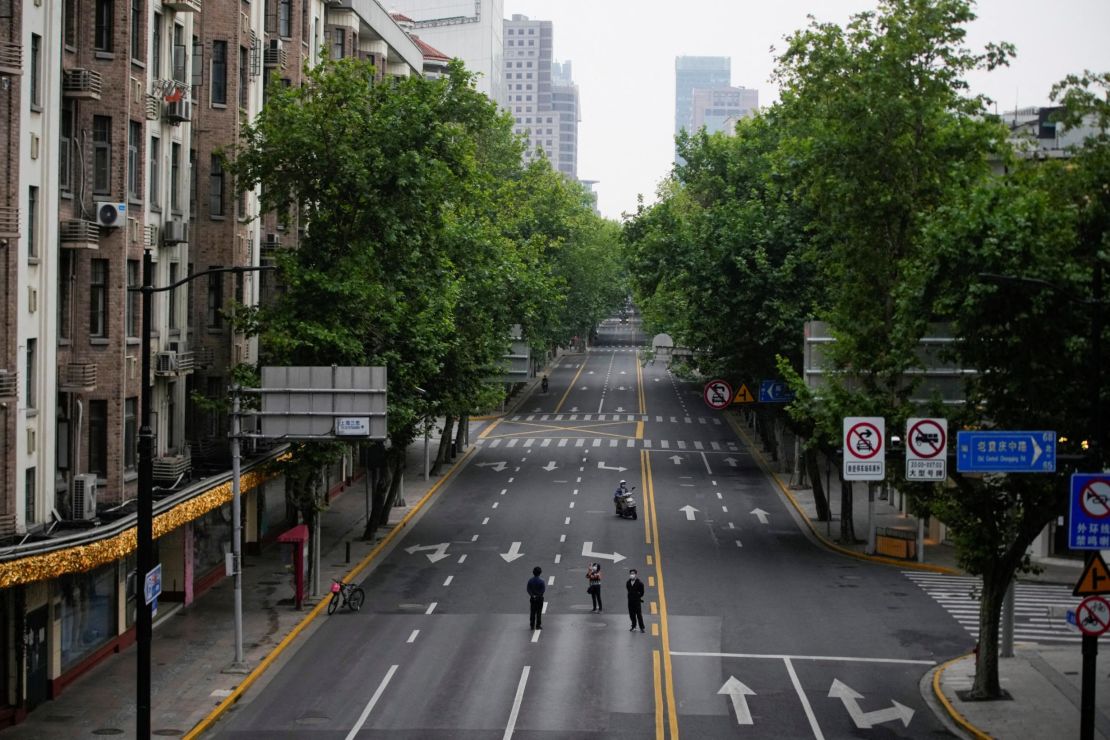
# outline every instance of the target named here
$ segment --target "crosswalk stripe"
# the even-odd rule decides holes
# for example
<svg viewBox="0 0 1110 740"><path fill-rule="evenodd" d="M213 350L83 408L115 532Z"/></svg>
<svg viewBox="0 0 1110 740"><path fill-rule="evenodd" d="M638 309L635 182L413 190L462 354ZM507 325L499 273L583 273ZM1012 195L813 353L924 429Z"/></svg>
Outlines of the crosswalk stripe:
<svg viewBox="0 0 1110 740"><path fill-rule="evenodd" d="M567 442L567 438L561 438L558 443L557 447L562 447L566 446Z"/></svg>
<svg viewBox="0 0 1110 740"><path fill-rule="evenodd" d="M544 438L541 443L541 447L545 447L549 446L550 442L552 441L551 438Z"/></svg>
<svg viewBox="0 0 1110 740"><path fill-rule="evenodd" d="M598 447L601 445L601 441L603 441L599 438L595 438L594 440L593 438L593 447Z"/></svg>
<svg viewBox="0 0 1110 740"><path fill-rule="evenodd" d="M615 438L611 438L610 441L610 447L616 447L619 441Z"/></svg>
<svg viewBox="0 0 1110 740"><path fill-rule="evenodd" d="M507 441L506 447L515 447L518 440L517 438L512 438Z"/></svg>
<svg viewBox="0 0 1110 740"><path fill-rule="evenodd" d="M490 448L499 446L501 439L493 439L490 443Z"/></svg>
<svg viewBox="0 0 1110 740"><path fill-rule="evenodd" d="M584 445L585 439L586 438L577 438L576 440L575 447L581 447Z"/></svg>
<svg viewBox="0 0 1110 740"><path fill-rule="evenodd" d="M669 442L666 440L662 440L660 444L663 449L669 449Z"/></svg>
<svg viewBox="0 0 1110 740"><path fill-rule="evenodd" d="M678 448L682 450L686 450L687 446L685 441L679 440L677 443Z"/></svg>
<svg viewBox="0 0 1110 740"><path fill-rule="evenodd" d="M626 447L630 448L635 446L636 440L634 439L629 439L628 438Z"/></svg>
<svg viewBox="0 0 1110 740"><path fill-rule="evenodd" d="M650 439L643 439L643 444L646 449L650 449L652 447L652 443Z"/></svg>
<svg viewBox="0 0 1110 740"><path fill-rule="evenodd" d="M720 449L720 445L719 443L715 441L710 441L711 449L715 451L719 451Z"/></svg>
<svg viewBox="0 0 1110 740"><path fill-rule="evenodd" d="M704 448L703 444L699 441L694 441L695 449L699 450L703 450Z"/></svg>
<svg viewBox="0 0 1110 740"><path fill-rule="evenodd" d="M531 447L534 442L534 438L530 438L526 439L523 446L527 448L527 447Z"/></svg>

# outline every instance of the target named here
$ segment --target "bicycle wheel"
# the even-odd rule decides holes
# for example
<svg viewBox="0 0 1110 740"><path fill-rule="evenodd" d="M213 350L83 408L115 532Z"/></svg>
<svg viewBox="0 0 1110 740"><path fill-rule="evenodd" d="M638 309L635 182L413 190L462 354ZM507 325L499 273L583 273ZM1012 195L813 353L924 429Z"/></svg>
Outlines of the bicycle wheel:
<svg viewBox="0 0 1110 740"><path fill-rule="evenodd" d="M352 611L358 612L363 604L365 599L365 595L363 589L360 587L353 588L349 594L347 604Z"/></svg>
<svg viewBox="0 0 1110 740"><path fill-rule="evenodd" d="M328 605L327 609L327 613L330 615L334 613L339 606L340 596L340 592L334 592Z"/></svg>

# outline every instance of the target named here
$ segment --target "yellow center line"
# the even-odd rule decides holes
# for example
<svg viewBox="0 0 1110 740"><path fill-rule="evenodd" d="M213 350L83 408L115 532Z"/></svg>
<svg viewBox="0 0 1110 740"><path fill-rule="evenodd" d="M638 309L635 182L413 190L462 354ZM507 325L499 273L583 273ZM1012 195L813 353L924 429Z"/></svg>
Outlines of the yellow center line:
<svg viewBox="0 0 1110 740"><path fill-rule="evenodd" d="M642 364L640 363L638 353L637 354L636 362L637 376L638 397L639 407L639 413L642 415L646 413L645 393L643 379ZM642 423L641 421L637 438L642 440Z"/></svg>
<svg viewBox="0 0 1110 740"><path fill-rule="evenodd" d="M660 656L658 650L653 650L653 666L655 721L656 733L657 740L663 740L665 736L663 718L663 705L661 689L660 672ZM653 634L655 632L654 627L657 626L653 624Z"/></svg>
<svg viewBox="0 0 1110 740"><path fill-rule="evenodd" d="M570 393L574 389L579 377L586 366L587 362L584 360L575 376L557 405L554 413L560 413L563 405ZM586 356L588 360L588 354Z"/></svg>
<svg viewBox="0 0 1110 740"><path fill-rule="evenodd" d="M649 457L645 453L643 460L646 488L645 498L651 502L650 509L651 524L654 542L653 546L658 587L659 618L661 626L664 675L666 688L667 710L671 740L678 740L679 735L674 688L674 682L669 641L669 633L661 556L658 531L658 522L655 513L653 480Z"/></svg>

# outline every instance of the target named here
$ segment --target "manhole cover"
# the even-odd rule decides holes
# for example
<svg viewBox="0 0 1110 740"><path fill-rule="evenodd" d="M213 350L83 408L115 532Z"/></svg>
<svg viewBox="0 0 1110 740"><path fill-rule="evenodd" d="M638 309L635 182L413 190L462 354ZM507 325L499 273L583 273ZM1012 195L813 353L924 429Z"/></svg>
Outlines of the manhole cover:
<svg viewBox="0 0 1110 740"><path fill-rule="evenodd" d="M180 736L184 734L181 730L175 729L160 729L156 730L152 730L152 734L158 736Z"/></svg>
<svg viewBox="0 0 1110 740"><path fill-rule="evenodd" d="M100 728L92 731L92 734L97 735L120 735L124 734L124 730L117 728Z"/></svg>

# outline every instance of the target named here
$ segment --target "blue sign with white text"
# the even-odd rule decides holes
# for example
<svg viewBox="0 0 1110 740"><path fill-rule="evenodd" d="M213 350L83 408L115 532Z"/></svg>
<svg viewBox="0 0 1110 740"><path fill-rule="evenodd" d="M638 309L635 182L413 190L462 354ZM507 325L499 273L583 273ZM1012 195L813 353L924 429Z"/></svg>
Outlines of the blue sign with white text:
<svg viewBox="0 0 1110 740"><path fill-rule="evenodd" d="M760 384L759 395L759 402L764 403L788 403L794 400L796 394L788 388L785 382L777 380L762 380Z"/></svg>
<svg viewBox="0 0 1110 740"><path fill-rule="evenodd" d="M1056 434L1052 431L960 431L957 435L957 472L986 472L1031 473L1056 472Z"/></svg>
<svg viewBox="0 0 1110 740"><path fill-rule="evenodd" d="M1074 550L1089 550L1110 549L1110 474L1073 474L1071 478L1071 488L1069 510L1068 547Z"/></svg>

